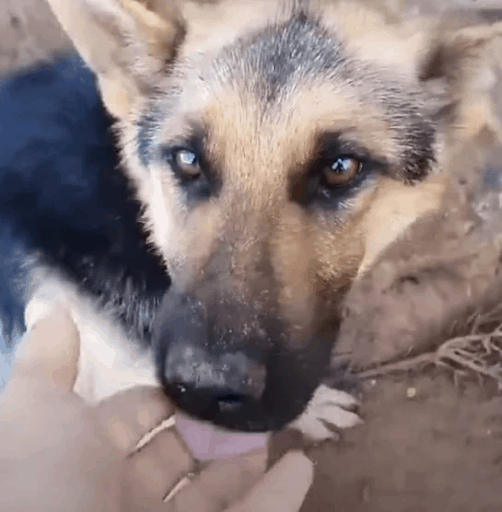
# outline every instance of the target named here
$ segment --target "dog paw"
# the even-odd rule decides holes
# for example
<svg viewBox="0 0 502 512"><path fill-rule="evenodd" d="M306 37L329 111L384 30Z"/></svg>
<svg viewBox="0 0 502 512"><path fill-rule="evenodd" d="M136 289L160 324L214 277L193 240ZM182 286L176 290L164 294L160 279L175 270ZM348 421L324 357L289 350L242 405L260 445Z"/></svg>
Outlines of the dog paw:
<svg viewBox="0 0 502 512"><path fill-rule="evenodd" d="M306 440L313 442L317 442L338 437L335 429L347 429L362 423L362 419L357 414L359 403L353 396L345 392L335 389L330 388L325 385L320 385L317 389L303 414L296 420L289 425L289 427L300 431Z"/></svg>

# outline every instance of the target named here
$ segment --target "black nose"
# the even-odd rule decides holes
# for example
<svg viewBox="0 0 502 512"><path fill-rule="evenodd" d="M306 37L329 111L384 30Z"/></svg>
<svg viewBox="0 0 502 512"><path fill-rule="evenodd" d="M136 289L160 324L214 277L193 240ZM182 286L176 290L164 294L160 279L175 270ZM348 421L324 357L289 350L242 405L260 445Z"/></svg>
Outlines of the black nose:
<svg viewBox="0 0 502 512"><path fill-rule="evenodd" d="M200 346L185 341L172 342L167 351L163 375L164 384L168 389L170 394L183 409L214 421L223 416L228 424L228 416L234 416L247 409L260 400L265 386L265 371L264 367L250 358L242 351L218 353L211 353Z"/></svg>

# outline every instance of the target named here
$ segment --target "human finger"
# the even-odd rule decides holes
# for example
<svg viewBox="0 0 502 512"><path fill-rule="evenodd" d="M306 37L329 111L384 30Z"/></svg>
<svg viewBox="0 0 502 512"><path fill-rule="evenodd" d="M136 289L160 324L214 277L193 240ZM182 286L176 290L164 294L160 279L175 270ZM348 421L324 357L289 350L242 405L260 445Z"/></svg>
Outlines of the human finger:
<svg viewBox="0 0 502 512"><path fill-rule="evenodd" d="M263 448L240 456L214 461L195 478L189 482L175 495L164 504L158 504L152 511L156 512L173 510L178 511L220 512L226 509L228 505L241 499L259 480L265 474L267 458L267 450Z"/></svg>
<svg viewBox="0 0 502 512"><path fill-rule="evenodd" d="M284 512L298 512L313 481L313 464L306 456L299 452L290 452L283 457L272 469L268 471L261 482L239 503L229 508L224 512L261 512L265 511Z"/></svg>
<svg viewBox="0 0 502 512"><path fill-rule="evenodd" d="M11 380L14 384L21 378L30 378L36 380L38 386L42 389L55 389L68 391L73 388L78 372L78 362L80 347L80 339L78 330L69 313L60 304L55 304L51 313L36 322L23 338L16 352L16 357L13 367Z"/></svg>
<svg viewBox="0 0 502 512"><path fill-rule="evenodd" d="M174 423L174 407L161 388L150 386L135 386L102 401L94 408L106 432L116 447L125 452L130 452L139 447L138 444L145 444L160 430L169 426L167 422L170 418Z"/></svg>
<svg viewBox="0 0 502 512"><path fill-rule="evenodd" d="M160 432L144 446L129 456L125 470L124 506L125 510L134 511L147 509L152 511L163 500L167 493L188 475L194 471L196 464L192 455L174 428L169 428Z"/></svg>

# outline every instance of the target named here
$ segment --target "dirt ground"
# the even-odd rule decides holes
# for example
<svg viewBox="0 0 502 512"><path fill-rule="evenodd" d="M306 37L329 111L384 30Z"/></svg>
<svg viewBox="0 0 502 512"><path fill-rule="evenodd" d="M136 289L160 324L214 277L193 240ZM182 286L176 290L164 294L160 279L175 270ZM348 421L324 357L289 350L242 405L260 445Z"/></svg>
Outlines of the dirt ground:
<svg viewBox="0 0 502 512"><path fill-rule="evenodd" d="M441 371L435 370L427 374L381 379L372 382L365 389L362 411L366 424L344 433L341 442L316 448L313 453L317 462L315 484L304 506L304 511L397 511L500 511L502 504L502 398L474 383L462 391L455 387L450 376Z"/></svg>
<svg viewBox="0 0 502 512"><path fill-rule="evenodd" d="M362 425L344 433L338 442L329 442L313 448L310 453L317 463L315 481L302 510L306 512L335 512L474 511L494 511L502 509L502 394L492 383L475 379L458 382L450 370L429 366L418 370L367 380L363 386L361 413L365 421ZM0 72L71 48L71 44L62 33L43 0L3 0L0 6ZM434 0L412 2L433 11L443 8L446 3ZM289 435L280 435L276 441L273 452L278 453L293 440Z"/></svg>

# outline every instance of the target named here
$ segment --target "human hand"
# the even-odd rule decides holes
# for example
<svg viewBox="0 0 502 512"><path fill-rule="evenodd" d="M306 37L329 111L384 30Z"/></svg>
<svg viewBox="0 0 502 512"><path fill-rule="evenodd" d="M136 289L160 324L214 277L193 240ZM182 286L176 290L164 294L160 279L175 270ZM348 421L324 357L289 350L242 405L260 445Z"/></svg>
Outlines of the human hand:
<svg viewBox="0 0 502 512"><path fill-rule="evenodd" d="M75 326L65 310L56 310L51 316L39 321L25 337L23 344L25 351L16 361L12 377L2 396L0 415L0 494L5 510L123 511L150 510L208 512L247 512L273 510L292 512L298 510L312 481L312 464L302 454L290 453L265 475L266 451L260 450L241 456L213 462L191 480L184 478L196 469L196 462L174 429L163 430L140 449L136 448L141 439L157 425L174 413L173 407L159 389L138 387L119 394L90 409L72 390L76 378L79 349L79 337ZM179 481L189 482L166 503L162 500Z"/></svg>

